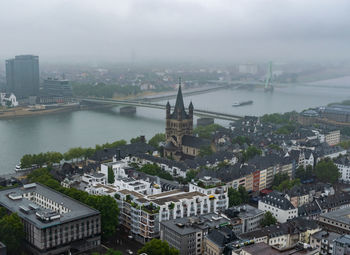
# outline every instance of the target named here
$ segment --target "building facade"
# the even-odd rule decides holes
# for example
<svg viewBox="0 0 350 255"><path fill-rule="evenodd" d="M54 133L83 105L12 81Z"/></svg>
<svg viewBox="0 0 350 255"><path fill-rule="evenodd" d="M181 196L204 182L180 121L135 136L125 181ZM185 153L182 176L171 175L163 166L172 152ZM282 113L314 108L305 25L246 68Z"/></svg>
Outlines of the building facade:
<svg viewBox="0 0 350 255"><path fill-rule="evenodd" d="M179 250L179 255L198 255L203 254L203 241L205 236L207 236L209 231L216 228L229 224L229 220L225 217L219 215L215 213L211 213L209 214L201 215L193 217L187 218L181 218L173 220L166 221L160 222L160 236L161 240L166 241L170 244L169 245Z"/></svg>
<svg viewBox="0 0 350 255"><path fill-rule="evenodd" d="M199 192L198 191L186 192L178 190L174 190L158 194L145 196L145 195L129 190L121 190L116 192L116 196L120 211L120 224L129 229L135 238L142 242L146 242L155 237L159 237L159 222L170 220L181 218L190 217L215 212L215 208L218 208L217 202L215 198Z"/></svg>
<svg viewBox="0 0 350 255"><path fill-rule="evenodd" d="M21 55L14 58L6 60L6 79L7 85L6 89L7 93L13 93L19 98L27 98L30 96L38 96L40 83L39 78L39 57L31 55Z"/></svg>

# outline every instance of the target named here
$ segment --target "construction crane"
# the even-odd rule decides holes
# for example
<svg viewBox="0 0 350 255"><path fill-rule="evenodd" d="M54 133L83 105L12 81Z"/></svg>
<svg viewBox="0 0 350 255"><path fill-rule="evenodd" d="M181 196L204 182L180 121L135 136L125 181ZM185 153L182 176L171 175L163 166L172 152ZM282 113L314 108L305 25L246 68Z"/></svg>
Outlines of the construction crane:
<svg viewBox="0 0 350 255"><path fill-rule="evenodd" d="M274 88L272 85L272 62L270 61L268 65L267 77L266 78L264 90L266 92L271 92L275 89Z"/></svg>

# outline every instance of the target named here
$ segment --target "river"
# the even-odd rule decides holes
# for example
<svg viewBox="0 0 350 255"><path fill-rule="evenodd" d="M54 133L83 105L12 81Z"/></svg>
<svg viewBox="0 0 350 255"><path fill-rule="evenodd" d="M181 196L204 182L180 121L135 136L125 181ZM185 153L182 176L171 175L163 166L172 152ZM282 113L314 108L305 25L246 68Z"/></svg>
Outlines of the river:
<svg viewBox="0 0 350 255"><path fill-rule="evenodd" d="M26 117L14 119L0 120L0 175L13 172L14 167L24 154L51 151L58 151L63 152L72 147L81 146L92 146L121 139L129 140L133 137L144 134L149 140L155 133L164 132L165 124L165 111L155 109L137 108L137 113L133 116L120 116L118 106L110 109L78 111L39 116ZM195 108L244 115L254 115L259 116L266 113L283 112L295 110L300 111L306 108L320 106L350 98L350 77L327 82L313 83L306 86L292 85L276 88L273 93L264 93L262 89L248 90L237 90L233 89L221 90L209 93L189 96L184 98L186 106L192 100ZM234 101L254 100L253 104L240 107L231 107ZM216 123L227 125L227 121L216 121ZM171 100L172 105L176 100Z"/></svg>

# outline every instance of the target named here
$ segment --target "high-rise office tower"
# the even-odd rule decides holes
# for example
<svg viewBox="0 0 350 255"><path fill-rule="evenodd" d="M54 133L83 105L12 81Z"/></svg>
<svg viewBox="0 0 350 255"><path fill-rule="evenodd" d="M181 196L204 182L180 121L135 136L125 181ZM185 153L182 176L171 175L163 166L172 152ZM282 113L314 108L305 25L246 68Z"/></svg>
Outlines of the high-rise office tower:
<svg viewBox="0 0 350 255"><path fill-rule="evenodd" d="M6 77L7 85L6 89L8 93L14 93L17 98L25 98L31 96L37 96L39 92L39 57L31 55L21 55L14 58L6 60Z"/></svg>

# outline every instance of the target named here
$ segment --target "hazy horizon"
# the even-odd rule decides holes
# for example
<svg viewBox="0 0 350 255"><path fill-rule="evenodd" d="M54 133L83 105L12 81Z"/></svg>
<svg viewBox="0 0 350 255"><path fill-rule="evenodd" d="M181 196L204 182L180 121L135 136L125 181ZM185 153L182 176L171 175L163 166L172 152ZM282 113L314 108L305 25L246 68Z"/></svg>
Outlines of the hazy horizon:
<svg viewBox="0 0 350 255"><path fill-rule="evenodd" d="M39 55L42 61L79 61L134 62L153 61L176 62L180 61L189 62L230 62L289 61L328 61L347 60L350 56L350 46L348 42L350 35L350 2L343 0L330 1L304 0L291 1L253 0L247 1L215 0L132 0L126 1L104 0L97 1L89 0L73 0L69 1L59 0L2 0L0 4L0 28L2 40L0 40L0 58L7 58L22 54L30 54Z"/></svg>

